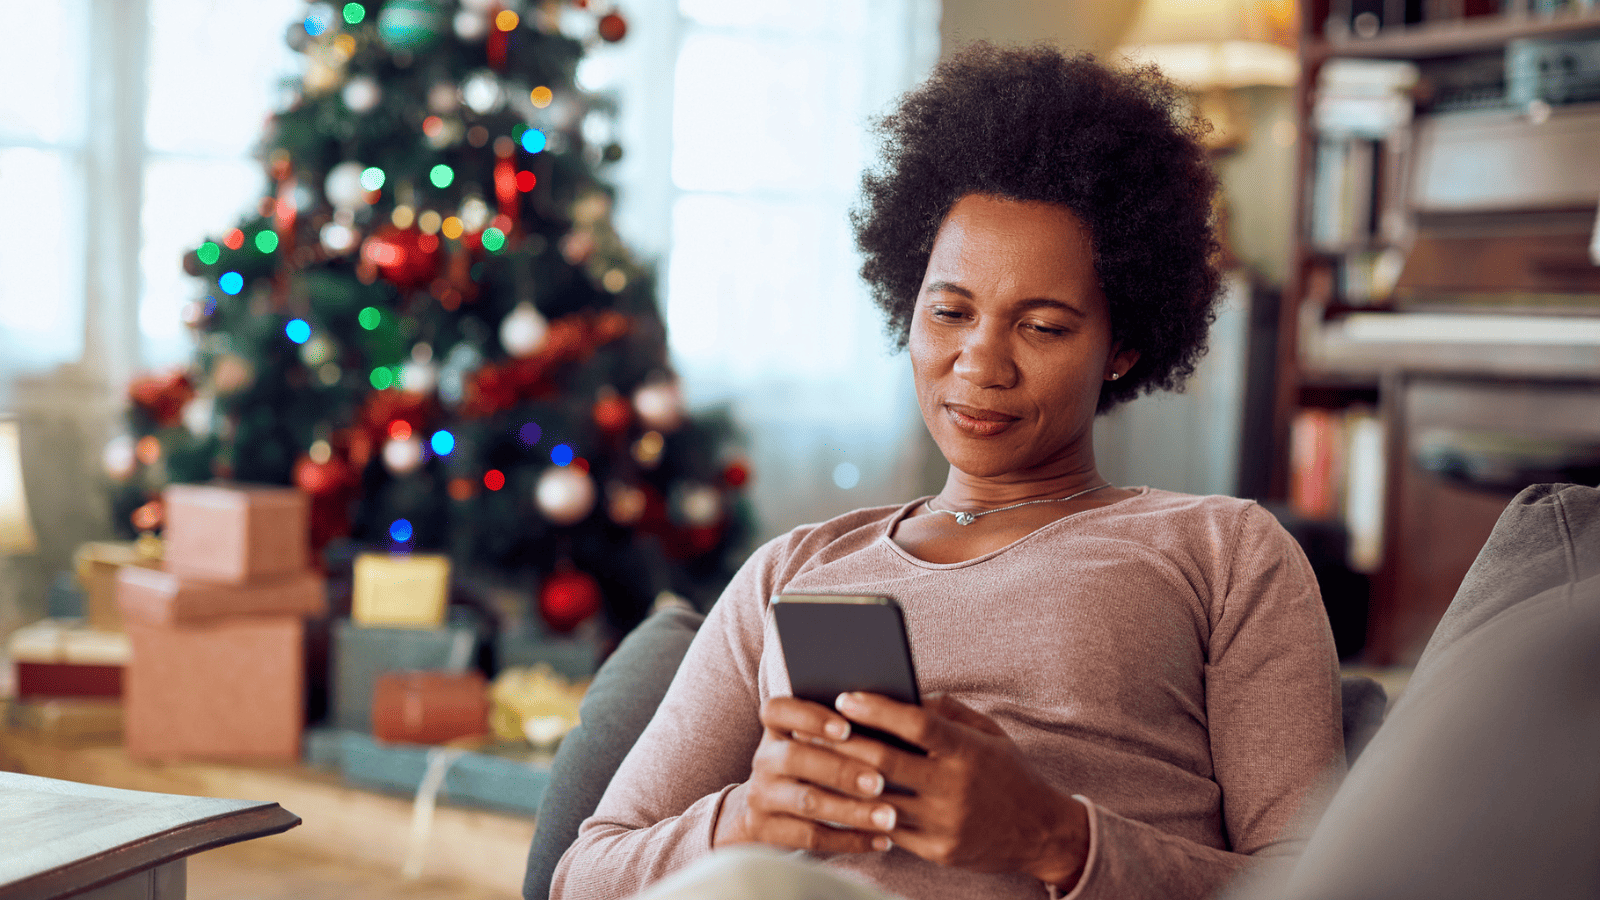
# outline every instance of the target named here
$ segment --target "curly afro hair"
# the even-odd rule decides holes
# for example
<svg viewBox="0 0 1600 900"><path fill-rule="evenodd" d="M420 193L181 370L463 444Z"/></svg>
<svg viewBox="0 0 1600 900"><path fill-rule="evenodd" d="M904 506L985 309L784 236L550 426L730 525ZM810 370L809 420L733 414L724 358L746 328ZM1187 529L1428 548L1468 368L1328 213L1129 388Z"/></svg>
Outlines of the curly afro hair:
<svg viewBox="0 0 1600 900"><path fill-rule="evenodd" d="M1109 302L1113 337L1141 354L1136 365L1119 380L1104 384L1097 408L1101 413L1143 391L1180 390L1204 351L1220 288L1211 202L1217 183L1200 140L1208 126L1185 113L1180 92L1151 67L1129 72L1110 69L1086 54L1069 57L1050 47L1004 48L977 42L939 65L925 83L905 96L898 109L875 124L883 145L883 164L862 176L862 198L850 217L865 260L861 269L898 349L906 348L915 303L938 229L955 201L970 193L1064 205L1083 221L1092 234L1095 270Z"/></svg>

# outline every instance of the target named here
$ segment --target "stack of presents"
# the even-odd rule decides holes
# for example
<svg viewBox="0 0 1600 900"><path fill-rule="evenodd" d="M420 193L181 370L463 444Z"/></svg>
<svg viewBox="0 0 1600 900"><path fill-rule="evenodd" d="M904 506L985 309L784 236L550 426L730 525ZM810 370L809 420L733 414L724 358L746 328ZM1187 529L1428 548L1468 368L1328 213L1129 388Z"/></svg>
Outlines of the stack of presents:
<svg viewBox="0 0 1600 900"><path fill-rule="evenodd" d="M442 799L532 814L543 791L550 745L575 723L584 680L599 662L596 640L549 635L534 627L489 629L480 617L452 615L450 562L446 557L421 554L360 553L334 592L310 555L308 497L295 489L228 485L174 485L165 491L166 527L162 542L87 544L77 555L81 618L51 618L16 631L9 640L17 695L9 710L10 726L74 738L102 738L120 733L129 757L152 761L203 760L307 764L339 770L352 784L413 793L446 747ZM326 708L325 720L308 728L307 713Z"/></svg>

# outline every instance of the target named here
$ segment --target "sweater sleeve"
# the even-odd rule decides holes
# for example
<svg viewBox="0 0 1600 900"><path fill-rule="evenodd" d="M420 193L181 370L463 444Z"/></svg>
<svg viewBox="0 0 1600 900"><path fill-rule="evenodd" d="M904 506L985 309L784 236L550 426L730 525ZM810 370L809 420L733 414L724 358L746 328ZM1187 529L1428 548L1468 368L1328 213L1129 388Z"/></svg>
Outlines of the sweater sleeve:
<svg viewBox="0 0 1600 900"><path fill-rule="evenodd" d="M1080 880L1065 897L1075 900L1203 898L1217 894L1227 882L1269 858L1298 854L1327 794L1345 774L1337 654L1315 579L1301 549L1268 512L1253 504L1246 509L1229 543L1218 556L1219 573L1213 584L1205 683L1207 725L1215 780L1220 789L1228 849L1208 847L1118 815L1081 796L1076 799L1088 806L1091 832L1089 858Z"/></svg>
<svg viewBox="0 0 1600 900"><path fill-rule="evenodd" d="M763 640L764 614L781 551L780 538L760 549L740 570L697 633L658 710L616 772L593 815L585 821L553 874L551 900L625 897L711 852L713 830L723 797L734 786L747 780L760 738L758 672Z"/></svg>

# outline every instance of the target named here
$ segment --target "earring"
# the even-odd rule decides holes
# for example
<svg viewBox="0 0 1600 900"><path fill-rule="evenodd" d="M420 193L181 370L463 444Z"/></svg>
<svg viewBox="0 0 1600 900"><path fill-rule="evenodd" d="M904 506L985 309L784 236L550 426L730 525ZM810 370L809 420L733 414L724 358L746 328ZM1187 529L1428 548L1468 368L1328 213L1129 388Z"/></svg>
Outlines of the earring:
<svg viewBox="0 0 1600 900"><path fill-rule="evenodd" d="M1112 372L1110 376L1110 380L1114 381L1120 378L1120 373Z"/></svg>

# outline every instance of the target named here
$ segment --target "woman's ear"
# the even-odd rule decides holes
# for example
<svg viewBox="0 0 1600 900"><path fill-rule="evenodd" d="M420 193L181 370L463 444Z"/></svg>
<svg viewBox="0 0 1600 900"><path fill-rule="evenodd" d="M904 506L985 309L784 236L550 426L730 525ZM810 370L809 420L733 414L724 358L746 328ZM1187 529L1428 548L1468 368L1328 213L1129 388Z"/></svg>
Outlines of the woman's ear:
<svg viewBox="0 0 1600 900"><path fill-rule="evenodd" d="M1114 347L1108 363L1105 379L1113 381L1120 379L1135 365L1140 357L1139 351L1131 349L1122 349L1119 341Z"/></svg>

